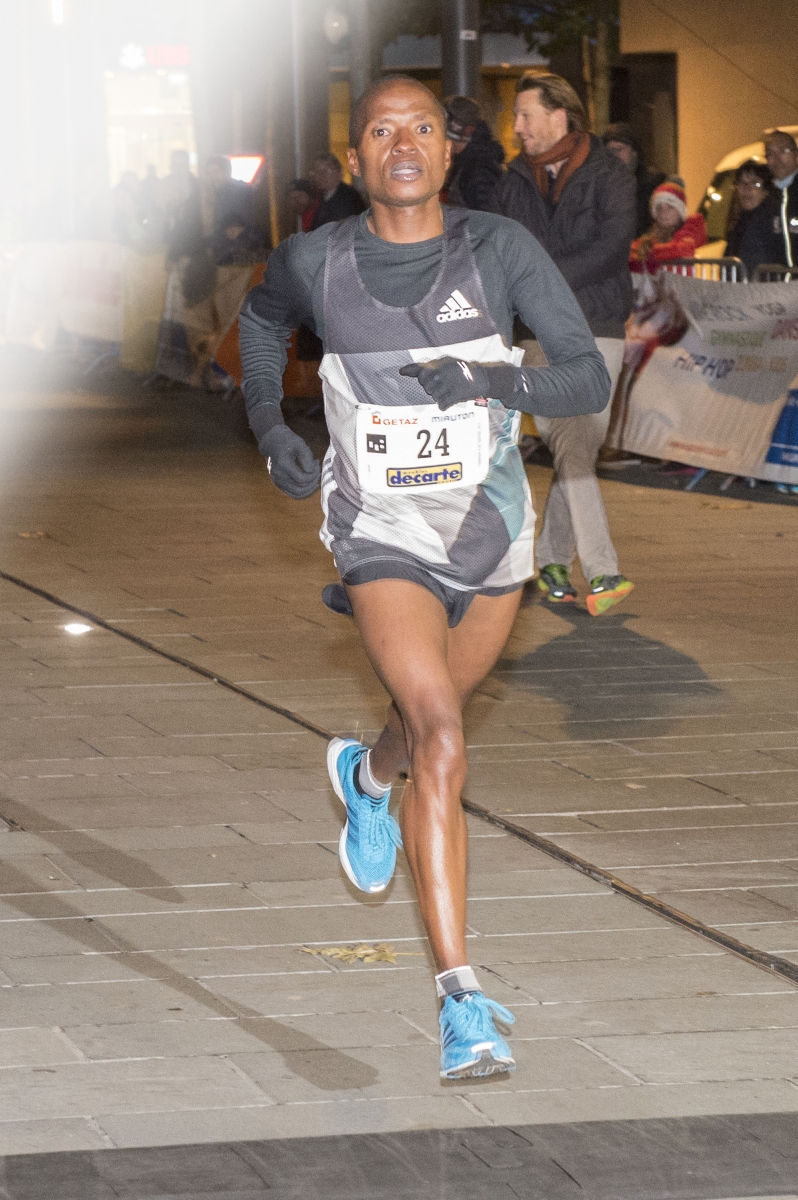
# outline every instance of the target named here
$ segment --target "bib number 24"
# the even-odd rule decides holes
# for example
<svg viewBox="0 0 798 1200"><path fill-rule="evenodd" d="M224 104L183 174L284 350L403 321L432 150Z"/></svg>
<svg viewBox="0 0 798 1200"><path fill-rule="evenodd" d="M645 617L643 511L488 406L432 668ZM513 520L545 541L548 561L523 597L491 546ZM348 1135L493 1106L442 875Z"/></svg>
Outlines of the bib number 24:
<svg viewBox="0 0 798 1200"><path fill-rule="evenodd" d="M438 491L455 487L475 486L484 480L489 469L490 432L488 408L470 401L453 406L444 412L431 405L385 407L368 405L358 405L356 420L357 464L359 484L364 491L379 494Z"/></svg>

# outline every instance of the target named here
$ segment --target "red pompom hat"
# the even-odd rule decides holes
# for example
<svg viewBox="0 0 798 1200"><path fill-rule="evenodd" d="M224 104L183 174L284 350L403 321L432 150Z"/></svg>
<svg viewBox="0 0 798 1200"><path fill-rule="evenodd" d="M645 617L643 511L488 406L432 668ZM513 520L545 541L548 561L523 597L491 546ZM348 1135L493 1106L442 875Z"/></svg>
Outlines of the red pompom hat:
<svg viewBox="0 0 798 1200"><path fill-rule="evenodd" d="M650 197L649 206L652 217L656 218L655 209L658 203L667 202L679 210L683 222L687 215L686 195L684 182L679 176L671 176L653 190Z"/></svg>

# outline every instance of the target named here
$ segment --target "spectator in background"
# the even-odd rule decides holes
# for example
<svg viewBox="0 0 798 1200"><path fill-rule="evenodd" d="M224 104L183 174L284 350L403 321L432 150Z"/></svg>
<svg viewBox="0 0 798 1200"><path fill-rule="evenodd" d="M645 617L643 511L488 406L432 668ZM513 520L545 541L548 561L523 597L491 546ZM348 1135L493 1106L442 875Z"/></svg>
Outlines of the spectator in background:
<svg viewBox="0 0 798 1200"><path fill-rule="evenodd" d="M647 168L642 147L632 133L631 126L626 123L616 123L607 127L601 138L607 149L629 168L635 176L637 187L637 212L635 236L639 236L645 232L650 223L649 203L651 194L656 187L666 179L665 173L652 173Z"/></svg>
<svg viewBox="0 0 798 1200"><path fill-rule="evenodd" d="M614 392L623 363L625 321L631 309L632 291L628 262L629 247L634 234L636 196L634 175L601 142L586 131L587 118L577 93L566 80L556 75L527 73L516 83L515 129L524 147L502 178L496 193L497 211L518 221L538 239L554 260L575 295L604 358ZM599 615L628 595L634 585L620 573L595 472L596 459L609 427L610 405L601 413L562 418L535 418L536 427L553 454L555 475L535 553L539 571L538 585L551 602L574 602L577 593L568 576L576 552L589 587L587 606L592 615ZM547 358L531 332L520 332L527 366L544 366Z"/></svg>
<svg viewBox="0 0 798 1200"><path fill-rule="evenodd" d="M730 210L725 255L742 259L750 276L758 264L761 241L762 213L759 208L773 193L772 175L767 165L750 158L738 168L735 174L735 196Z"/></svg>
<svg viewBox="0 0 798 1200"><path fill-rule="evenodd" d="M162 182L163 204L167 241L171 238L178 223L182 218L186 210L192 203L197 204L199 200L199 181L190 169L190 161L188 152L184 150L176 150L171 153L170 172Z"/></svg>
<svg viewBox="0 0 798 1200"><path fill-rule="evenodd" d="M775 130L765 138L766 161L773 180L773 191L750 220L746 249L755 265L768 263L785 265L791 267L798 264L798 170L798 145L790 134L782 130Z"/></svg>
<svg viewBox="0 0 798 1200"><path fill-rule="evenodd" d="M309 180L301 178L292 181L289 188L289 206L301 225L301 232L309 232L320 203L320 197L316 188Z"/></svg>
<svg viewBox="0 0 798 1200"><path fill-rule="evenodd" d="M157 176L157 167L153 164L148 164L147 173L140 186L138 201L138 210L140 221L144 224L158 205L159 199L159 194L162 190L162 185Z"/></svg>
<svg viewBox="0 0 798 1200"><path fill-rule="evenodd" d="M112 233L114 240L126 245L134 245L140 235L141 223L139 217L139 201L141 185L134 171L124 171L112 193Z"/></svg>
<svg viewBox="0 0 798 1200"><path fill-rule="evenodd" d="M663 261L673 259L694 257L695 251L707 241L706 227L703 215L699 213L688 216L684 181L677 176L671 176L653 190L650 199L650 211L654 222L647 232L632 243L630 254L630 270L638 272L647 271L653 275Z"/></svg>
<svg viewBox="0 0 798 1200"><path fill-rule="evenodd" d="M237 316L252 276L252 264L264 254L263 232L253 220L253 190L248 184L232 180L230 159L216 155L208 160L199 189L190 189L169 241L167 260L170 270L164 314L160 325L156 375L216 391L232 389L233 380L213 361L217 348Z"/></svg>
<svg viewBox="0 0 798 1200"><path fill-rule="evenodd" d="M310 225L310 229L314 230L328 223L339 221L347 217L360 214L366 207L360 195L354 187L343 182L341 164L333 153L325 153L316 158L310 176L321 194L321 201Z"/></svg>
<svg viewBox="0 0 798 1200"><path fill-rule="evenodd" d="M502 146L494 139L477 103L466 96L451 96L444 102L447 118L446 133L452 147L453 158L442 192L444 202L454 206L477 210L490 211L493 194L502 175L502 165L505 156Z"/></svg>

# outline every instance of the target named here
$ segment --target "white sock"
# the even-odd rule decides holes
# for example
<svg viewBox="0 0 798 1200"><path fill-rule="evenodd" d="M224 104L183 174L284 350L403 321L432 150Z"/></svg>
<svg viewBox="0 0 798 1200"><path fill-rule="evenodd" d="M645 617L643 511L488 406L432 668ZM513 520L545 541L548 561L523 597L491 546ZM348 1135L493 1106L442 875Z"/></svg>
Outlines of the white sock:
<svg viewBox="0 0 798 1200"><path fill-rule="evenodd" d="M474 971L469 965L463 965L443 972L435 976L436 991L439 998L443 999L454 994L462 992L482 992Z"/></svg>
<svg viewBox="0 0 798 1200"><path fill-rule="evenodd" d="M373 799L382 799L391 791L391 783L385 784L375 778L370 767L371 749L361 759L358 770L358 785L361 791Z"/></svg>

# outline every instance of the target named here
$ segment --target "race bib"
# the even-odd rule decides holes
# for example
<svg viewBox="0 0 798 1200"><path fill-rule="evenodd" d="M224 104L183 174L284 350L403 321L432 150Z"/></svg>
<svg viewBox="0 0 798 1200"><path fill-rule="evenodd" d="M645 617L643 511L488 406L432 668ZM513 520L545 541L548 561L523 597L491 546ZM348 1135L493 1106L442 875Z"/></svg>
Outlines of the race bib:
<svg viewBox="0 0 798 1200"><path fill-rule="evenodd" d="M490 425L487 405L468 400L453 406L444 412L436 404L392 407L359 404L356 421L356 447L359 484L363 491L380 494L436 492L457 487L476 486L487 477L490 461Z"/></svg>

